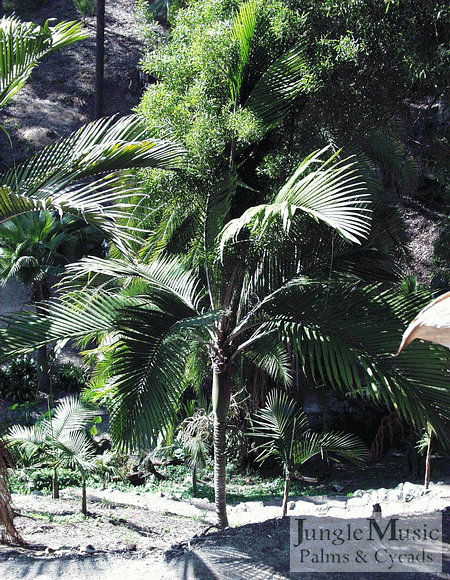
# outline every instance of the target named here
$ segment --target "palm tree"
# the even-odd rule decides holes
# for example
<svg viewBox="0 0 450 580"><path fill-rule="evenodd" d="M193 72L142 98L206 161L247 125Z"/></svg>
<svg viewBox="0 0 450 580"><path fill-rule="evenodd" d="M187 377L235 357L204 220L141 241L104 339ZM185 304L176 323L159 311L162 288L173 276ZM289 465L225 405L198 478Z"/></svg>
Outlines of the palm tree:
<svg viewBox="0 0 450 580"><path fill-rule="evenodd" d="M383 400L421 429L428 419L442 438L449 431L450 403L442 350L418 346L394 360L391 356L402 322L429 296L423 291L405 297L379 286L322 274L301 275L310 260L301 251L309 248L309 235L316 229L316 245L324 235L321 225L309 222L306 213L347 233L346 220L351 224L351 237L366 229L366 213L360 214L359 182L347 166L326 164L304 176L300 170L273 202L246 211L240 219L230 221L217 240L215 250L204 263L209 275L202 277L174 257L160 257L147 264L117 259L88 258L68 267L68 277L61 302L50 302L47 314L21 313L5 318L8 325L1 333L6 356L16 356L49 341L65 338L100 341L95 378L99 396L109 395L112 404L111 429L112 438L131 450L154 444L161 429L173 423L184 386L183 373L193 342L203 342L208 350L213 387L215 482L216 506L221 526L227 526L225 491L225 430L232 386L231 372L243 357L270 374L276 381L291 384L290 364L294 353L305 373L317 381L326 381L347 392L365 391L376 400ZM300 165L306 171L321 158L316 154ZM308 240L301 233L307 224Z"/></svg>
<svg viewBox="0 0 450 580"><path fill-rule="evenodd" d="M51 296L51 279L62 274L66 264L80 258L87 253L87 249L101 244L103 237L100 231L90 226L81 219L68 215L60 217L46 210L42 210L13 217L0 225L0 280L4 283L11 277L17 277L22 283L31 287L31 301L39 308L44 308L43 303ZM37 352L38 388L46 391L49 381L46 346L42 346Z"/></svg>
<svg viewBox="0 0 450 580"><path fill-rule="evenodd" d="M161 430L173 424L185 382L182 377L193 344L203 343L210 357L205 370L212 378L216 509L221 527L227 525L225 482L225 435L233 372L243 357L281 383L291 384L291 357L296 356L304 373L316 381L326 381L343 390L355 392L364 390L375 399L385 401L421 429L428 420L442 438L448 431L450 402L442 351L418 345L394 360L391 356L400 327L414 309L425 302L425 292L406 297L362 283L354 268L359 256L348 259L348 250L369 233L369 216L364 190L351 162L336 163L337 156L324 160L325 150L306 158L271 202L248 208L238 187L236 145L230 144L228 161L219 180L210 187L206 205L192 204L200 237L193 237L188 266L185 260L168 254L180 222L176 215L161 224L156 241L147 249L148 263L130 255L108 260L90 258L68 267L69 276L59 302L51 302L46 313L19 313L5 318L1 345L6 359L55 340L71 338L85 344L97 339L95 382L99 396L109 396L112 405L111 434L115 441L132 450L154 444ZM236 107L247 105L268 130L282 118L301 88L301 49L297 48L266 66L266 73L251 91L242 91L257 16L244 3L235 22L235 34L242 49L235 73L229 76ZM123 250L128 250L115 226L127 227L130 222L117 221L108 228ZM347 242L342 252L339 235ZM107 206L105 212L118 211Z"/></svg>
<svg viewBox="0 0 450 580"><path fill-rule="evenodd" d="M313 457L319 454L323 456L339 456L361 465L368 456L368 450L360 439L348 434L328 432L318 433L310 429L307 417L287 394L281 391L273 390L268 395L264 408L260 409L253 419L253 428L251 435L257 438L262 438L268 440L256 447L254 451L260 451L256 461L262 462L272 455L279 460L283 467L285 479L285 485L282 509L282 517L286 517L290 485L291 479L297 467L304 464Z"/></svg>
<svg viewBox="0 0 450 580"><path fill-rule="evenodd" d="M44 415L32 426L15 425L10 428L6 440L8 445L19 450L25 454L27 465L38 466L50 466L53 470L52 494L54 499L59 498L58 468L63 467L73 467L80 471L82 478L82 511L86 516L86 474L96 470L95 457L95 450L92 442L87 435L87 429L94 421L98 411L75 397L67 397L59 402L49 416Z"/></svg>

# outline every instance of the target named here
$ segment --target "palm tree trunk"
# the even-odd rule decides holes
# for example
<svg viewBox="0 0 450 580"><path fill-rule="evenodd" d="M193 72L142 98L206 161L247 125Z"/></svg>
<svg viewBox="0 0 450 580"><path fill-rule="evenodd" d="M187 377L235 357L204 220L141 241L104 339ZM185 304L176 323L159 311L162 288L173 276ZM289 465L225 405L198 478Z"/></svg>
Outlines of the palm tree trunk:
<svg viewBox="0 0 450 580"><path fill-rule="evenodd" d="M290 472L286 469L285 482L282 511L282 515L283 519L286 516L287 512L287 507L289 494L290 484Z"/></svg>
<svg viewBox="0 0 450 580"><path fill-rule="evenodd" d="M226 507L225 473L226 461L226 437L227 417L230 400L230 375L229 371L226 367L222 372L214 371L213 378L212 398L214 415L214 482L216 513L218 518L218 522L221 528L228 527L228 521Z"/></svg>
<svg viewBox="0 0 450 580"><path fill-rule="evenodd" d="M59 494L59 482L58 478L57 469L58 468L54 467L52 485L52 498L55 499L59 499L60 495Z"/></svg>
<svg viewBox="0 0 450 580"><path fill-rule="evenodd" d="M197 496L197 469L196 465L194 465L192 475L192 481L193 493L193 497L196 498Z"/></svg>
<svg viewBox="0 0 450 580"><path fill-rule="evenodd" d="M104 94L104 43L105 21L105 0L97 0L97 11L96 48L96 64L95 87L95 119L99 119L103 116Z"/></svg>
<svg viewBox="0 0 450 580"><path fill-rule="evenodd" d="M425 469L425 475L424 484L425 490L429 488L430 477L431 473L431 443L432 435L431 428L429 423L427 423L428 433L428 441L426 458Z"/></svg>
<svg viewBox="0 0 450 580"><path fill-rule="evenodd" d="M87 506L86 487L86 480L83 474L82 479L82 507L81 509L84 516L87 516Z"/></svg>
<svg viewBox="0 0 450 580"><path fill-rule="evenodd" d="M47 357L47 350L45 344L36 351L37 380L38 384L38 391L48 392L50 383L49 368ZM33 294L37 302L36 307L36 312L39 314L45 314L46 310L42 303L49 298L51 294L49 285L46 276L41 280L33 282Z"/></svg>

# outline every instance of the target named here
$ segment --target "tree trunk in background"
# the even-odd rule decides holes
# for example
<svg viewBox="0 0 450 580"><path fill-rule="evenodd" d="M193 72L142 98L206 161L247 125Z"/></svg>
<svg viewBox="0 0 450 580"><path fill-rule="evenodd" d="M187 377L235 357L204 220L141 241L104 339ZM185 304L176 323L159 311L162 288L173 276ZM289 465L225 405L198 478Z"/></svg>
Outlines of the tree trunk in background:
<svg viewBox="0 0 450 580"><path fill-rule="evenodd" d="M2 440L0 440L0 538L2 542L11 541L15 543L23 545L24 542L14 525L14 513L13 513L11 496L8 481L8 462L10 465L10 462Z"/></svg>
<svg viewBox="0 0 450 580"><path fill-rule="evenodd" d="M82 482L82 510L81 510L84 516L87 516L87 503L86 484L86 479L83 473Z"/></svg>
<svg viewBox="0 0 450 580"><path fill-rule="evenodd" d="M197 496L197 468L195 464L193 467L192 478L193 496L195 499Z"/></svg>
<svg viewBox="0 0 450 580"><path fill-rule="evenodd" d="M97 0L97 19L96 42L96 66L95 89L95 119L100 119L103 115L104 91L104 40L105 18L105 0Z"/></svg>

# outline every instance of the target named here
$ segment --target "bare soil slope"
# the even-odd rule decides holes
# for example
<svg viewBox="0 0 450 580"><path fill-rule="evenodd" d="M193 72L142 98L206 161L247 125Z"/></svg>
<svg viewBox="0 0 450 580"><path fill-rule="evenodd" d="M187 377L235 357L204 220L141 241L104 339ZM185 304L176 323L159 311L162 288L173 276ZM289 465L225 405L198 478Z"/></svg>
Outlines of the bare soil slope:
<svg viewBox="0 0 450 580"><path fill-rule="evenodd" d="M86 19L85 29L89 38L73 44L61 51L50 55L43 59L33 73L31 79L0 114L0 123L8 130L13 144L12 148L6 136L0 134L0 156L5 164L25 158L32 152L77 129L83 124L93 120L95 87L95 51L96 21L94 16ZM104 75L105 95L104 116L116 114L126 115L138 103L141 91L138 81L137 68L145 47L140 31L139 19L136 14L136 0L108 0L106 4L105 49L105 71ZM45 0L40 8L32 12L29 17L33 21L40 24L51 18L61 21L80 20L72 0Z"/></svg>

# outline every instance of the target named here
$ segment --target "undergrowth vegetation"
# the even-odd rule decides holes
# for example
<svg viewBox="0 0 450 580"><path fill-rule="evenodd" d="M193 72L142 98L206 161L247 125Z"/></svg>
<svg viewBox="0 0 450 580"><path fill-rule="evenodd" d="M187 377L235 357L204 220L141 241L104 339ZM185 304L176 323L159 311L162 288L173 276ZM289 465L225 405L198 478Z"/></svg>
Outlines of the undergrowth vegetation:
<svg viewBox="0 0 450 580"><path fill-rule="evenodd" d="M232 503L236 503L248 501L266 501L283 498L284 480L282 476L274 477L254 471L244 474L234 471L228 470L227 477L227 499ZM145 486L135 487L121 480L109 481L107 489L111 490L145 493L161 493L170 498L183 499L193 498L191 478L191 470L187 465L169 466L160 471L169 479L160 482L154 475L149 476ZM28 494L37 491L50 496L52 487L52 468L32 469L22 468L10 471L10 484L12 493ZM197 485L197 498L204 498L214 502L213 471L211 464L201 471ZM59 476L60 489L79 488L82 482L79 472L69 469L59 469ZM295 496L311 496L323 494L323 487L319 485L307 485L293 480L291 492ZM104 482L99 474L89 474L87 484L91 489L104 489Z"/></svg>

